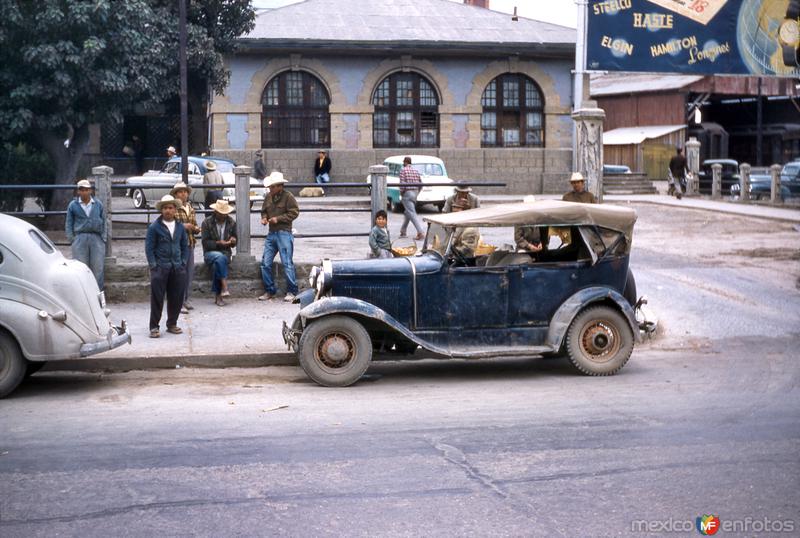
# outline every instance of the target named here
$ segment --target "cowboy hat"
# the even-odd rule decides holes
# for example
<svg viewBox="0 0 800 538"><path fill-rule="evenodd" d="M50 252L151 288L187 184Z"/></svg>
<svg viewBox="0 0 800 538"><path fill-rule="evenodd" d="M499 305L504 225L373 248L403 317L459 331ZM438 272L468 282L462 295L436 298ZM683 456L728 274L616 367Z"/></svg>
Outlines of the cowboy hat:
<svg viewBox="0 0 800 538"><path fill-rule="evenodd" d="M78 181L76 185L78 189L82 188L86 188L91 189L92 187L91 183L88 180L85 179Z"/></svg>
<svg viewBox="0 0 800 538"><path fill-rule="evenodd" d="M456 185L455 187L455 191L457 192L466 193L472 192L472 191L471 187L467 186Z"/></svg>
<svg viewBox="0 0 800 538"><path fill-rule="evenodd" d="M162 207L166 205L175 205L176 209L182 207L182 202L178 199L174 198L172 195L168 194L162 197L160 201L155 204L156 210L161 211Z"/></svg>
<svg viewBox="0 0 800 538"><path fill-rule="evenodd" d="M227 215L234 211L234 207L229 204L227 200L219 199L217 201L209 206L212 209L216 212Z"/></svg>
<svg viewBox="0 0 800 538"><path fill-rule="evenodd" d="M217 164L213 161L209 160L205 162L205 168L209 171L215 171L217 168Z"/></svg>
<svg viewBox="0 0 800 538"><path fill-rule="evenodd" d="M176 148L174 146L170 146L167 148L167 152L172 153L177 153Z"/></svg>
<svg viewBox="0 0 800 538"><path fill-rule="evenodd" d="M170 195L175 196L176 193L181 190L186 190L188 194L192 192L192 188L188 185L182 182L179 182L174 185L170 192Z"/></svg>
<svg viewBox="0 0 800 538"><path fill-rule="evenodd" d="M584 176L580 173L579 172L575 172L571 174L570 182L585 181L585 180Z"/></svg>
<svg viewBox="0 0 800 538"><path fill-rule="evenodd" d="M284 178L282 173L278 171L274 171L264 179L264 186L268 188L269 187L276 184L281 184L289 182Z"/></svg>

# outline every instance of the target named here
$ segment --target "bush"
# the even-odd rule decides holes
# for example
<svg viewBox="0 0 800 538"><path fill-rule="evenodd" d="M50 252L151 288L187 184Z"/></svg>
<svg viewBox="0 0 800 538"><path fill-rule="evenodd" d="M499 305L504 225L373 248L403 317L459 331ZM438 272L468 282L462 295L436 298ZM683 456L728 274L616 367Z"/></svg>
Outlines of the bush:
<svg viewBox="0 0 800 538"><path fill-rule="evenodd" d="M46 184L54 184L53 164L45 152L37 151L32 147L22 142L15 144L6 142L0 145L0 185ZM26 195L34 194L37 204L46 208L53 191L48 190L29 192L21 190L8 190L2 189L0 193L0 212L7 212L22 211Z"/></svg>

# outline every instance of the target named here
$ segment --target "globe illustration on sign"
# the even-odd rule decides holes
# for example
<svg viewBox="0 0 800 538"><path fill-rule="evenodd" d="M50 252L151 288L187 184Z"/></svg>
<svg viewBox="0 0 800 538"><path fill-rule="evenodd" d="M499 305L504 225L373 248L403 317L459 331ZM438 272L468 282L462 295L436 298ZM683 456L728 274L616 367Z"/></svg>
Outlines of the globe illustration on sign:
<svg viewBox="0 0 800 538"><path fill-rule="evenodd" d="M737 29L737 42L743 62L753 74L795 76L800 75L800 70L794 66L788 66L784 64L781 47L778 38L778 29L785 18L789 0L743 0L738 16Z"/></svg>

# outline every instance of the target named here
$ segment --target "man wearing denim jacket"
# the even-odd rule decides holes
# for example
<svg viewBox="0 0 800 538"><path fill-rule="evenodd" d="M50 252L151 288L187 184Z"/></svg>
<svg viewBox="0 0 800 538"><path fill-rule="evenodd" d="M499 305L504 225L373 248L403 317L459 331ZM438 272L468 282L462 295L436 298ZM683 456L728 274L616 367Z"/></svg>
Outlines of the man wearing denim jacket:
<svg viewBox="0 0 800 538"><path fill-rule="evenodd" d="M175 216L181 202L170 195L165 195L156 205L156 209L162 213L148 228L145 243L146 258L150 269L151 293L151 305L149 326L151 339L160 337L159 328L165 294L167 301L167 332L178 335L183 331L176 325L183 302L186 282L186 266L189 254L188 236L183 225L177 222Z"/></svg>
<svg viewBox="0 0 800 538"><path fill-rule="evenodd" d="M94 275L100 290L104 290L104 264L107 234L106 229L106 217L102 203L91 196L91 185L88 180L84 179L77 182L78 196L68 204L65 229L67 240L71 243L72 257L88 266Z"/></svg>
<svg viewBox="0 0 800 538"><path fill-rule="evenodd" d="M292 223L299 215L299 207L293 195L284 189L285 180L282 173L275 171L264 180L264 184L269 190L262 207L261 214L261 225L268 225L268 234L265 240L264 250L261 265L262 278L266 292L257 298L262 301L272 299L277 292L273 277L272 268L275 255L279 252L287 282L287 292L283 300L289 302L293 301L298 292L298 288L293 260L293 244Z"/></svg>

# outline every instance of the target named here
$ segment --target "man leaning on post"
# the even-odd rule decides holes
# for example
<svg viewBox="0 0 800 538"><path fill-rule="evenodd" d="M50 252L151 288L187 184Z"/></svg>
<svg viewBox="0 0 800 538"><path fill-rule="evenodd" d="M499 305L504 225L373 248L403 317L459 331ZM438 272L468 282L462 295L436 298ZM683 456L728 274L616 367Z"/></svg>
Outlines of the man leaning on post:
<svg viewBox="0 0 800 538"><path fill-rule="evenodd" d="M106 226L106 217L102 203L91 196L91 183L84 178L77 183L78 196L69 203L67 210L65 230L67 240L71 243L72 257L88 266L94 275L100 290L104 290L104 265L107 235Z"/></svg>

